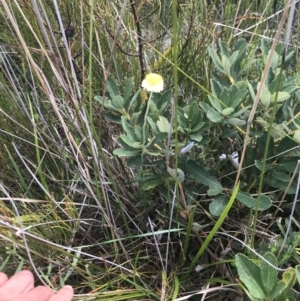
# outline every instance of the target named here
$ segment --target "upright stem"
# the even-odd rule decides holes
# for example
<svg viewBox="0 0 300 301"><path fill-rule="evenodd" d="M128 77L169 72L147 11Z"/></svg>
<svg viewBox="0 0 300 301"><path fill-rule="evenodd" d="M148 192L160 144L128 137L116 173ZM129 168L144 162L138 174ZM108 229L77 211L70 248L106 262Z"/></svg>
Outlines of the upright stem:
<svg viewBox="0 0 300 301"><path fill-rule="evenodd" d="M143 150L146 145L147 141L146 140L145 133L146 129L147 117L149 110L150 106L153 93L152 91L151 91L148 101L146 110L144 118L143 131Z"/></svg>

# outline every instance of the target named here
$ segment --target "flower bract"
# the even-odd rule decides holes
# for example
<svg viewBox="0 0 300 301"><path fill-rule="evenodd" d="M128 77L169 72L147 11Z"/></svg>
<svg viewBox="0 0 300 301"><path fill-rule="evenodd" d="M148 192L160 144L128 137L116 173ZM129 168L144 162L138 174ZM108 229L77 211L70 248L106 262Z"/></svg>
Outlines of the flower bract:
<svg viewBox="0 0 300 301"><path fill-rule="evenodd" d="M141 86L150 92L156 92L158 93L162 91L164 87L164 81L161 75L154 73L148 73L145 78L142 82L142 84Z"/></svg>

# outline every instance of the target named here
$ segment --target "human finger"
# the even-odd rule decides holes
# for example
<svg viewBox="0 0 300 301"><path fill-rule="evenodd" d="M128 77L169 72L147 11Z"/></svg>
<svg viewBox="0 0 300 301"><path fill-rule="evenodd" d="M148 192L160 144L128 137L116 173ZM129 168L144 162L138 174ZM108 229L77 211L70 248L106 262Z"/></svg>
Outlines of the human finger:
<svg viewBox="0 0 300 301"><path fill-rule="evenodd" d="M71 301L73 296L74 292L72 287L68 285L66 285L58 291L55 295L51 297L48 301Z"/></svg>
<svg viewBox="0 0 300 301"><path fill-rule="evenodd" d="M0 272L0 288L6 281L7 283L8 277L5 273L4 273Z"/></svg>
<svg viewBox="0 0 300 301"><path fill-rule="evenodd" d="M24 294L33 289L34 285L34 279L32 273L29 271L24 270L17 273L3 283L0 288L0 300L7 300L11 299L15 296L21 295Z"/></svg>
<svg viewBox="0 0 300 301"><path fill-rule="evenodd" d="M43 286L37 286L30 291L24 294L16 296L11 299L5 299L3 300L0 298L1 301L48 301L54 294L54 292L50 290L50 288Z"/></svg>

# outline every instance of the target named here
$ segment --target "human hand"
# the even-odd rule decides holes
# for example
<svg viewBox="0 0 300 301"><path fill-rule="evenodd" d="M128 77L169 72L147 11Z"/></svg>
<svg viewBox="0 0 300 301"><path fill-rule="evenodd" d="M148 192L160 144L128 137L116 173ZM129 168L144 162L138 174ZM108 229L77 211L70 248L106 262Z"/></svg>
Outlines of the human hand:
<svg viewBox="0 0 300 301"><path fill-rule="evenodd" d="M71 301L73 294L73 288L70 286L65 286L56 293L52 291L49 287L41 286L34 287L34 279L32 273L29 271L24 270L17 273L9 279L6 274L0 272L0 300L3 301Z"/></svg>

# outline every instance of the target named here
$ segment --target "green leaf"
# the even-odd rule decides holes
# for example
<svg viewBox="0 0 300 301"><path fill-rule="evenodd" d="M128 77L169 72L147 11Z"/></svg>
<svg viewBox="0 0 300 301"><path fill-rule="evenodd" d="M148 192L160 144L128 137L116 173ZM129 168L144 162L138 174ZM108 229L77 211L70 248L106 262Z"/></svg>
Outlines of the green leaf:
<svg viewBox="0 0 300 301"><path fill-rule="evenodd" d="M246 89L244 89L238 90L236 86L232 86L229 92L230 92L229 100L228 105L229 106L235 108L239 106L246 96L248 92Z"/></svg>
<svg viewBox="0 0 300 301"><path fill-rule="evenodd" d="M158 132L160 133L157 133L154 137L148 144L146 147L148 148L152 148L154 145L155 144L159 143L163 141L167 138L168 134L169 133L162 132Z"/></svg>
<svg viewBox="0 0 300 301"><path fill-rule="evenodd" d="M128 104L126 107L127 111L131 110L133 107L134 109L135 114L140 114L141 112L140 108L141 104L141 90L139 90L132 96L131 100L129 97Z"/></svg>
<svg viewBox="0 0 300 301"><path fill-rule="evenodd" d="M223 73L224 71L222 65L222 63L219 57L214 48L215 47L209 46L208 49L209 54L216 68Z"/></svg>
<svg viewBox="0 0 300 301"><path fill-rule="evenodd" d="M212 98L216 99L214 98L217 98L218 99L222 93L222 88L221 90L222 83L219 83L216 79L212 78L210 81L211 85L211 88L213 96L216 96ZM217 106L215 107L219 112L222 108L219 102L217 102ZM212 104L214 107L213 103Z"/></svg>
<svg viewBox="0 0 300 301"><path fill-rule="evenodd" d="M201 135L193 134L189 136L190 139L197 142L201 142L201 141L203 138L203 136Z"/></svg>
<svg viewBox="0 0 300 301"><path fill-rule="evenodd" d="M284 294L287 290L287 287L285 283L281 280L280 280L275 287L271 294L270 299L271 300L287 300L284 298ZM282 299L277 299L281 297L282 295Z"/></svg>
<svg viewBox="0 0 300 301"><path fill-rule="evenodd" d="M192 102L189 106L188 118L189 118L191 124L191 128L192 127L196 126L199 122L199 118L200 116L200 121L202 119L200 115L200 110L198 104L196 102Z"/></svg>
<svg viewBox="0 0 300 301"><path fill-rule="evenodd" d="M246 64L243 64L240 68L242 69L239 69L241 75L241 73L243 73L248 72L248 71L252 66L253 65L256 63L257 63L257 59L252 57L253 58L250 58L248 57L245 63Z"/></svg>
<svg viewBox="0 0 300 301"><path fill-rule="evenodd" d="M116 97L114 96L120 95L118 88L114 81L111 77L109 77L107 83L107 90L109 93L111 98Z"/></svg>
<svg viewBox="0 0 300 301"><path fill-rule="evenodd" d="M288 194L295 194L296 192L296 185L297 184L293 183L289 186L288 187L288 183L284 182L281 181L271 175L264 179L265 183L266 184L274 188L279 189L286 192ZM294 167L295 169L295 166Z"/></svg>
<svg viewBox="0 0 300 301"><path fill-rule="evenodd" d="M261 96L260 97L261 101L264 106L265 107L269 107L271 100L271 94L269 90L268 89L265 84L264 84L262 88ZM260 86L261 83L259 82L257 86L257 90L259 90Z"/></svg>
<svg viewBox="0 0 300 301"><path fill-rule="evenodd" d="M143 118L142 113L142 111L137 112L133 113L132 112L130 122L132 126L136 127L139 122L141 122L142 116Z"/></svg>
<svg viewBox="0 0 300 301"><path fill-rule="evenodd" d="M222 57L224 56L228 58L229 58L229 54L228 50L226 46L226 43L220 39L218 39L218 41L219 47L221 51L221 55Z"/></svg>
<svg viewBox="0 0 300 301"><path fill-rule="evenodd" d="M120 110L115 107L112 103L110 99L106 99L105 97L104 103L105 104L103 104L106 109L118 112L120 113ZM100 96L95 96L94 99L102 104L103 102L103 98Z"/></svg>
<svg viewBox="0 0 300 301"><path fill-rule="evenodd" d="M162 113L166 106L170 104L171 97L172 95L172 91L170 90L168 90L164 92L161 95L157 93L156 95L160 97L159 98L157 102L157 107L159 111L159 113Z"/></svg>
<svg viewBox="0 0 300 301"><path fill-rule="evenodd" d="M248 87L248 81L244 80L239 81L235 82L235 84L234 84L237 88L238 90L242 90L246 89L247 91Z"/></svg>
<svg viewBox="0 0 300 301"><path fill-rule="evenodd" d="M237 195L236 199L249 208L253 209L257 209L256 208L257 199L252 197L249 193L240 191ZM270 198L264 195L260 195L260 200L258 208L259 211L265 210L271 207L272 203Z"/></svg>
<svg viewBox="0 0 300 301"><path fill-rule="evenodd" d="M289 182L291 179L291 177L289 176L290 175L281 171L275 170L272 172L272 176L281 181L285 182Z"/></svg>
<svg viewBox="0 0 300 301"><path fill-rule="evenodd" d="M132 92L133 80L132 78L129 78L126 83L124 93L124 98L126 105L128 102L129 105L131 90ZM128 108L127 104L126 106L127 110Z"/></svg>
<svg viewBox="0 0 300 301"><path fill-rule="evenodd" d="M156 124L155 123L151 117L149 116L146 117L147 121L147 122L150 126L150 127L154 134L157 134L158 133Z"/></svg>
<svg viewBox="0 0 300 301"><path fill-rule="evenodd" d="M299 285L300 283L300 265L298 265L295 267L296 277L296 278L298 282Z"/></svg>
<svg viewBox="0 0 300 301"><path fill-rule="evenodd" d="M118 96L112 97L112 103L114 106L115 107L118 109L122 109L124 106L124 100L122 96L120 95L116 95Z"/></svg>
<svg viewBox="0 0 300 301"><path fill-rule="evenodd" d="M263 56L264 63L266 63L266 59L269 52L270 47L268 42L264 39L261 39L261 49Z"/></svg>
<svg viewBox="0 0 300 301"><path fill-rule="evenodd" d="M293 139L296 143L300 144L300 129L299 129L297 130L296 130L294 134Z"/></svg>
<svg viewBox="0 0 300 301"><path fill-rule="evenodd" d="M199 122L196 122L194 126L192 126L192 128L190 130L191 134L192 133L198 132L201 129L206 125L205 122L202 122L202 118L201 116L197 116L200 118L198 118Z"/></svg>
<svg viewBox="0 0 300 301"><path fill-rule="evenodd" d="M120 157L128 157L135 156L140 153L140 150L131 150L120 148L113 150L113 154Z"/></svg>
<svg viewBox="0 0 300 301"><path fill-rule="evenodd" d="M277 52L275 50L272 54L271 63L270 65L272 69L275 69L277 67L279 59L279 56ZM271 49L268 54L268 58L271 54Z"/></svg>
<svg viewBox="0 0 300 301"><path fill-rule="evenodd" d="M230 70L230 63L229 59L225 56L223 54L222 59L222 64L224 71L224 72L229 78L231 77Z"/></svg>
<svg viewBox="0 0 300 301"><path fill-rule="evenodd" d="M254 162L256 167L261 171L263 166L263 162L258 160L255 160ZM265 170L264 170L265 172L272 168L272 164L268 163L265 163Z"/></svg>
<svg viewBox="0 0 300 301"><path fill-rule="evenodd" d="M169 167L168 168L167 170L169 174L173 179L176 179L176 171L177 173L177 180L181 183L183 182L185 178L185 174L184 173L181 169L177 168L178 169L173 169Z"/></svg>
<svg viewBox="0 0 300 301"><path fill-rule="evenodd" d="M112 121L118 124L121 124L121 116L114 114L110 112L103 112L103 116L107 119Z"/></svg>
<svg viewBox="0 0 300 301"><path fill-rule="evenodd" d="M140 141L138 140L133 128L128 124L125 116L122 116L121 118L121 122L123 129L126 133L130 140L135 141Z"/></svg>
<svg viewBox="0 0 300 301"><path fill-rule="evenodd" d="M287 84L282 87L282 91L289 93L290 95L294 93L298 88L299 90L299 86L294 83L290 83L288 84Z"/></svg>
<svg viewBox="0 0 300 301"><path fill-rule="evenodd" d="M135 147L133 145L136 141L130 139L128 136L124 135L120 135L117 139L117 142L123 147L127 149L135 149Z"/></svg>
<svg viewBox="0 0 300 301"><path fill-rule="evenodd" d="M200 102L200 106L203 108L206 113L207 116L211 121L216 123L219 122L223 121L224 117L218 112L212 108L204 102Z"/></svg>
<svg viewBox="0 0 300 301"><path fill-rule="evenodd" d="M244 120L242 120L238 118L229 118L227 121L228 123L234 126L242 126L246 124L246 121Z"/></svg>
<svg viewBox="0 0 300 301"><path fill-rule="evenodd" d="M222 185L218 182L216 178L214 177L207 171L201 166L197 164L198 163L192 160L187 161L187 169L190 174L197 180L201 183L211 188L208 191L208 195L216 195L222 192L224 190L223 189Z"/></svg>
<svg viewBox="0 0 300 301"><path fill-rule="evenodd" d="M141 126L135 126L134 131L137 138L137 141L142 141L142 130Z"/></svg>
<svg viewBox="0 0 300 301"><path fill-rule="evenodd" d="M156 124L159 129L159 131L165 133L169 133L171 129L171 126L169 122L165 117L161 116L159 116L159 119Z"/></svg>
<svg viewBox="0 0 300 301"><path fill-rule="evenodd" d="M219 112L223 111L222 110L222 107L218 99L216 99L216 98L209 95L208 96L209 100L212 106Z"/></svg>
<svg viewBox="0 0 300 301"><path fill-rule="evenodd" d="M142 190L146 191L154 188L158 185L162 183L162 181L159 177L159 179L147 180L142 186Z"/></svg>
<svg viewBox="0 0 300 301"><path fill-rule="evenodd" d="M284 281L288 288L290 288L294 286L296 279L296 273L294 269L292 267L291 269L284 271L283 275L282 276L282 281Z"/></svg>
<svg viewBox="0 0 300 301"><path fill-rule="evenodd" d="M288 48L287 54L285 56L284 65L283 70L288 70L289 64L290 66L291 61L294 56L296 49L294 48L290 48L289 50Z"/></svg>
<svg viewBox="0 0 300 301"><path fill-rule="evenodd" d="M261 279L260 272L260 268L243 254L240 253L235 256L235 260L237 268L238 274L241 280L245 285L252 296L256 298L262 299L266 299L266 295L264 291L264 287Z"/></svg>
<svg viewBox="0 0 300 301"><path fill-rule="evenodd" d="M272 201L270 197L263 194L261 195L260 196L260 201L258 209L260 211L266 210L270 208L272 204Z"/></svg>
<svg viewBox="0 0 300 301"><path fill-rule="evenodd" d="M138 149L142 149L143 148L143 144L140 142L133 142L132 145L133 148Z"/></svg>
<svg viewBox="0 0 300 301"><path fill-rule="evenodd" d="M279 155L283 155L281 154L297 146L296 142L290 137L289 136L285 136L280 142L276 150L276 154Z"/></svg>
<svg viewBox="0 0 300 301"><path fill-rule="evenodd" d="M277 102L281 102L286 100L290 98L290 94L288 92L284 92L283 90L283 92L279 92L278 91ZM274 102L277 94L275 93L271 95L271 102Z"/></svg>
<svg viewBox="0 0 300 301"><path fill-rule="evenodd" d="M276 166L277 169L283 171L292 172L290 173L295 172L295 168L297 164L297 160L298 159L294 158L290 160L284 160L284 162L282 163L278 163Z"/></svg>
<svg viewBox="0 0 300 301"><path fill-rule="evenodd" d="M226 206L228 203L229 199L228 197L224 195L220 195L209 204L209 210L212 215L216 216L220 216L224 210Z"/></svg>
<svg viewBox="0 0 300 301"><path fill-rule="evenodd" d="M223 116L229 116L233 111L234 113L234 109L230 107L228 108L227 108L223 110L221 111L223 112L221 112Z"/></svg>
<svg viewBox="0 0 300 301"><path fill-rule="evenodd" d="M267 262L263 261L262 261L260 269L260 274L263 281L264 288L267 294L267 296L270 296L274 288L277 283L277 271L274 267L270 266ZM275 256L271 253L267 252L264 256L265 259L272 264L277 267L277 260Z"/></svg>
<svg viewBox="0 0 300 301"><path fill-rule="evenodd" d="M142 158L141 154L139 154L135 156L132 156L129 158L127 160L128 167L134 167L138 166L142 164Z"/></svg>
<svg viewBox="0 0 300 301"><path fill-rule="evenodd" d="M256 96L255 95L254 89L253 88L251 84L247 81L248 85L248 86L252 100L254 101Z"/></svg>
<svg viewBox="0 0 300 301"><path fill-rule="evenodd" d="M229 60L231 67L235 62L239 55L240 51L235 51L230 55Z"/></svg>
<svg viewBox="0 0 300 301"><path fill-rule="evenodd" d="M233 118L235 118L240 116L247 111L249 111L249 109L253 106L249 105L241 109L232 115Z"/></svg>

